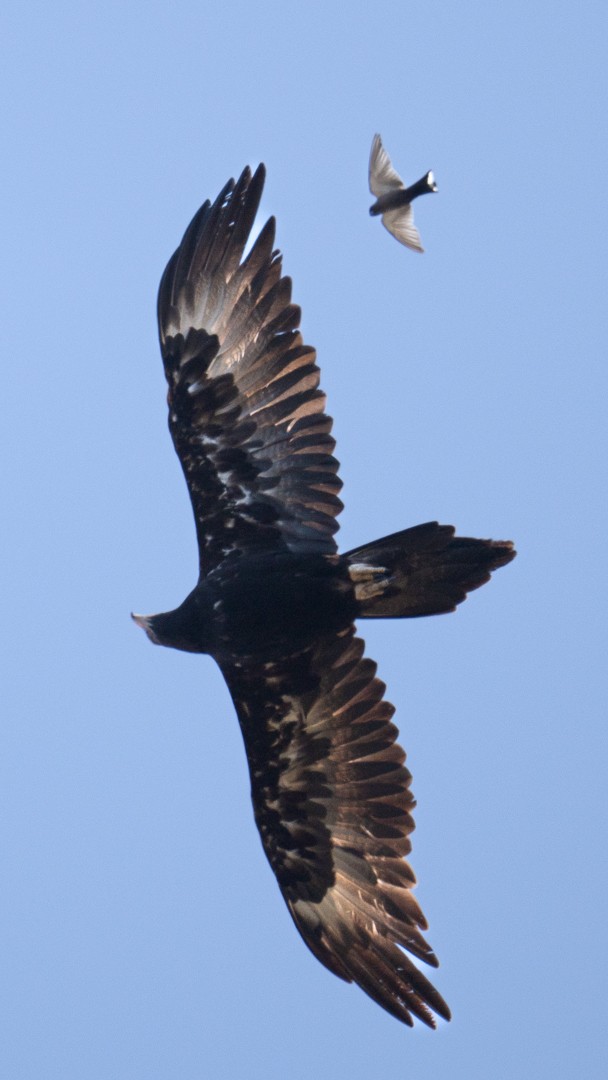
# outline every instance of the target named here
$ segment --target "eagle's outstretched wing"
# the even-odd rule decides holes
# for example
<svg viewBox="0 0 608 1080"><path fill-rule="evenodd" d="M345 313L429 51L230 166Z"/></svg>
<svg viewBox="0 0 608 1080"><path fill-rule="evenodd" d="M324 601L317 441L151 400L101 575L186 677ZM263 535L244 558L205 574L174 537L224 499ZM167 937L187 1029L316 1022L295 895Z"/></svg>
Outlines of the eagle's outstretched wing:
<svg viewBox="0 0 608 1080"><path fill-rule="evenodd" d="M281 256L274 248L274 219L268 220L246 258L242 258L262 193L265 171L261 164L253 176L246 168L237 182L229 181L213 204L206 202L195 216L165 270L159 290L158 313L161 347L169 391L169 425L191 496L199 544L201 573L207 573L231 554L271 550L335 553L336 517L341 508L331 419L327 416L313 349L304 345L299 331L300 309L291 303L291 279L281 276Z"/></svg>
<svg viewBox="0 0 608 1080"><path fill-rule="evenodd" d="M383 699L384 684L375 677L376 664L363 657L363 644L349 627L336 636L326 636L309 649L276 660L262 665L220 663L239 716L248 757L255 814L263 845L296 926L315 956L336 975L354 982L394 1016L411 1026L413 1015L434 1027L433 1012L449 1020L449 1009L437 991L402 950L436 967L436 957L420 932L427 925L411 891L416 879L403 857L409 852L414 800L409 790L410 775L403 765L405 754L396 742L397 730L390 720L395 709Z"/></svg>

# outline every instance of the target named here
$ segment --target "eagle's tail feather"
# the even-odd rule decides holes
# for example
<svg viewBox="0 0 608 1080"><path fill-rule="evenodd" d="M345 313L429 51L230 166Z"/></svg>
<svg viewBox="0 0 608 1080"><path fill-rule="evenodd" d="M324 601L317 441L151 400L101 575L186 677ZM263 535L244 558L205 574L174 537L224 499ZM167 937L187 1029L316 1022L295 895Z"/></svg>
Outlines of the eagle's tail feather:
<svg viewBox="0 0 608 1080"><path fill-rule="evenodd" d="M451 612L465 599L468 592L479 587L489 580L492 571L510 562L516 556L511 541L497 541L455 537L455 528L430 522L391 535L351 551L345 555L359 604L358 616L367 618L384 617L414 617Z"/></svg>

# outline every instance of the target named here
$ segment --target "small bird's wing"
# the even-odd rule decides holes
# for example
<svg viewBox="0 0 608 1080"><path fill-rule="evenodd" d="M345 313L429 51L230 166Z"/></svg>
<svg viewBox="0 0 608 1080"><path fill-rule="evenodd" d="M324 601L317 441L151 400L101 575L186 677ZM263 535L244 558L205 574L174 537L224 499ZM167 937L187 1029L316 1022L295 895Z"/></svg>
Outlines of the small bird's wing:
<svg viewBox="0 0 608 1080"><path fill-rule="evenodd" d="M384 684L375 677L376 665L363 657L363 642L356 639L354 625L302 651L265 664L220 662L237 711L248 756L255 816L264 848L298 931L315 956L334 974L358 985L391 1014L410 1026L414 1015L434 1027L433 1011L448 1020L450 1015L444 1000L401 949L435 967L436 957L420 932L427 924L411 892L416 879L403 857L409 852L414 800L409 790L410 775L403 764L405 754L395 740L398 733L391 720L394 710L383 698Z"/></svg>
<svg viewBox="0 0 608 1080"><path fill-rule="evenodd" d="M424 251L418 231L414 224L414 218L412 205L408 204L402 207L387 211L383 214L381 220L386 229L400 242L406 246L421 253Z"/></svg>
<svg viewBox="0 0 608 1080"><path fill-rule="evenodd" d="M158 314L161 348L169 390L169 425L191 496L198 537L201 573L207 573L225 559L240 553L277 550L335 553L336 517L342 506L337 494L341 486L331 432L313 349L304 344L299 330L300 309L291 303L291 280L281 276L281 256L274 248L275 223L271 218L262 229L247 256L243 256L263 190L265 171L261 164L253 177L247 168L236 183L230 179L212 206L207 201L195 216L164 273L159 289Z"/></svg>
<svg viewBox="0 0 608 1080"><path fill-rule="evenodd" d="M380 135L376 134L373 140L370 154L369 171L369 186L372 194L379 198L391 191L405 188L404 183L393 167L389 156L382 144Z"/></svg>

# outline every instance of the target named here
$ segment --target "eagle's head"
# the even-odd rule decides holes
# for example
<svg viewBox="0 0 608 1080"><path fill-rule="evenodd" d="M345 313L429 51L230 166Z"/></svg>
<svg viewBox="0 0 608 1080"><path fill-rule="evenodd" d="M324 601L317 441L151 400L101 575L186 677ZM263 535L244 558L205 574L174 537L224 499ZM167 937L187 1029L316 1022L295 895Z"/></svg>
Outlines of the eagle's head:
<svg viewBox="0 0 608 1080"><path fill-rule="evenodd" d="M132 619L144 630L151 641L155 644L161 644L161 642L157 636L154 629L154 625L155 616L148 616L132 613L131 614Z"/></svg>

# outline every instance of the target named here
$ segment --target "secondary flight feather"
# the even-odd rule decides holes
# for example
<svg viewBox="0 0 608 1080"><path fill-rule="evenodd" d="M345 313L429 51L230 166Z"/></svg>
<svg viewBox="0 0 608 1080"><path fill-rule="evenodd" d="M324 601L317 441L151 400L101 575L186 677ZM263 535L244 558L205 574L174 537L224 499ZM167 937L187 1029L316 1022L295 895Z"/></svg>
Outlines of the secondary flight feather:
<svg viewBox="0 0 608 1080"><path fill-rule="evenodd" d="M424 523L340 555L335 542L341 482L314 350L302 341L299 308L291 303L291 281L283 275L273 218L266 223L247 256L243 256L261 198L266 170L261 165L253 175L248 168L198 211L164 272L157 301L161 348L169 392L169 425L191 498L199 546L199 577L195 588L176 610L151 616L133 616L154 643L214 656L225 678L242 731L249 767L254 814L265 852L297 928L314 955L334 974L358 985L392 1015L411 1026L414 1016L433 1027L435 1015L449 1019L447 1004L409 956L435 967L438 961L423 935L427 923L411 891L416 881L408 862L414 801L385 688L355 631L356 618L411 617L450 611L514 556L511 543L455 537L453 527Z"/></svg>

